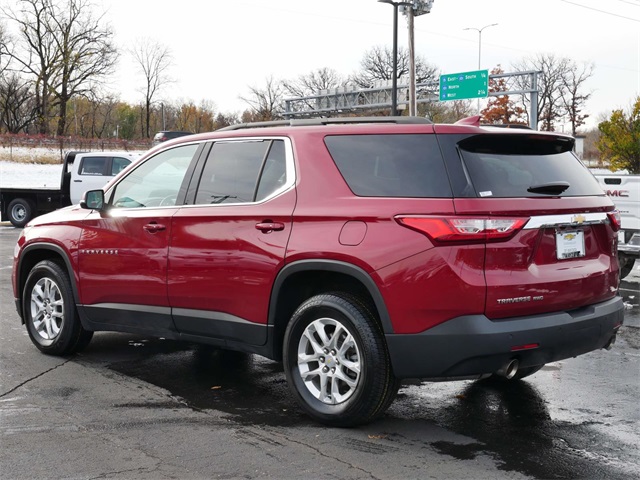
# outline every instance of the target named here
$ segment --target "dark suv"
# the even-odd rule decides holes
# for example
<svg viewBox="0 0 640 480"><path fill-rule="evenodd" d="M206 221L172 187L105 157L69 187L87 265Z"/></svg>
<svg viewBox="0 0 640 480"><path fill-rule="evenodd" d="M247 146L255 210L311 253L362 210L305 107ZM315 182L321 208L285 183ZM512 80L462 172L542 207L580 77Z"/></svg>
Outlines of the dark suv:
<svg viewBox="0 0 640 480"><path fill-rule="evenodd" d="M434 125L421 118L403 118L294 120L266 125L242 125L161 144L101 190L88 191L80 204L34 219L23 231L15 251L13 283L17 309L34 344L44 353L66 356L86 346L96 330L121 331L203 343L283 360L286 377L299 403L312 417L329 425L358 425L380 416L392 402L403 378L462 379L492 376L515 380L534 374L545 364L611 346L624 319L615 246L620 219L610 199L573 153L573 138L564 135L478 126L472 119L453 125Z"/></svg>

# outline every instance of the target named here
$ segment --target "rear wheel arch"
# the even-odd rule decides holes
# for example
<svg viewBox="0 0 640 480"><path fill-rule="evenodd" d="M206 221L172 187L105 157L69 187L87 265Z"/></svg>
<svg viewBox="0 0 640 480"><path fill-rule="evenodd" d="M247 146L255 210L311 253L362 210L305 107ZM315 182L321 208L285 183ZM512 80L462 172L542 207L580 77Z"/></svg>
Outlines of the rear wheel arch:
<svg viewBox="0 0 640 480"><path fill-rule="evenodd" d="M329 260L303 260L286 265L280 272L275 280L271 295L268 320L273 332L273 358L282 359L282 343L287 325L292 315L303 302L314 295L338 291L354 295L366 302L378 321L380 327L384 333L393 333L393 327L383 298L377 286L371 276L358 266L344 262Z"/></svg>

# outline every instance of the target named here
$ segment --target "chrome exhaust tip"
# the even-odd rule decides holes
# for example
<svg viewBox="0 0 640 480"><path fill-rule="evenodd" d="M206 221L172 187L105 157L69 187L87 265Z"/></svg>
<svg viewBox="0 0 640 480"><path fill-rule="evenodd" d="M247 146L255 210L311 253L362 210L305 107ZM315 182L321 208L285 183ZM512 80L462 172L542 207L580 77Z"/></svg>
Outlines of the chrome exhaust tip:
<svg viewBox="0 0 640 480"><path fill-rule="evenodd" d="M611 350L615 344L617 335L613 335L608 342L604 347L604 349L609 350Z"/></svg>
<svg viewBox="0 0 640 480"><path fill-rule="evenodd" d="M518 370L519 365L519 361L516 359L512 359L501 367L496 373L498 375L506 378L507 379L512 379L516 374Z"/></svg>

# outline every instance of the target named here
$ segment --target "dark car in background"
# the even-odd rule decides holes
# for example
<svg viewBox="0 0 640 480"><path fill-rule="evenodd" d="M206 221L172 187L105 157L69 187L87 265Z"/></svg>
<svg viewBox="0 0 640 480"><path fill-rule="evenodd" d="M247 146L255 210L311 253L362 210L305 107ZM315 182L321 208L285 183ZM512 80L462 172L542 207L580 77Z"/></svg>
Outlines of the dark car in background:
<svg viewBox="0 0 640 480"><path fill-rule="evenodd" d="M174 139L180 137L193 134L192 132L184 131L161 131L156 133L153 139L153 146L157 145L163 142Z"/></svg>

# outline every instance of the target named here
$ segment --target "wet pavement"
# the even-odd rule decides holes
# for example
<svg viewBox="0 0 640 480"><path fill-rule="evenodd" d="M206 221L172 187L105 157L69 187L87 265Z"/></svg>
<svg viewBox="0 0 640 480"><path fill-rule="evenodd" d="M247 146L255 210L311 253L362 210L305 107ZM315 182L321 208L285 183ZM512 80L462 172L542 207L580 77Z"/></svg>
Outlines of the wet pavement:
<svg viewBox="0 0 640 480"><path fill-rule="evenodd" d="M19 231L0 226L0 476L4 478L320 478L559 478L634 479L640 477L640 323L640 269L636 268L620 288L627 305L625 322L614 348L547 365L536 374L520 382L476 381L405 384L384 418L367 426L354 429L329 429L313 422L300 411L290 394L280 364L259 357L183 343L124 334L98 333L83 354L68 358L46 357L33 348L14 310L9 281L11 252Z"/></svg>

